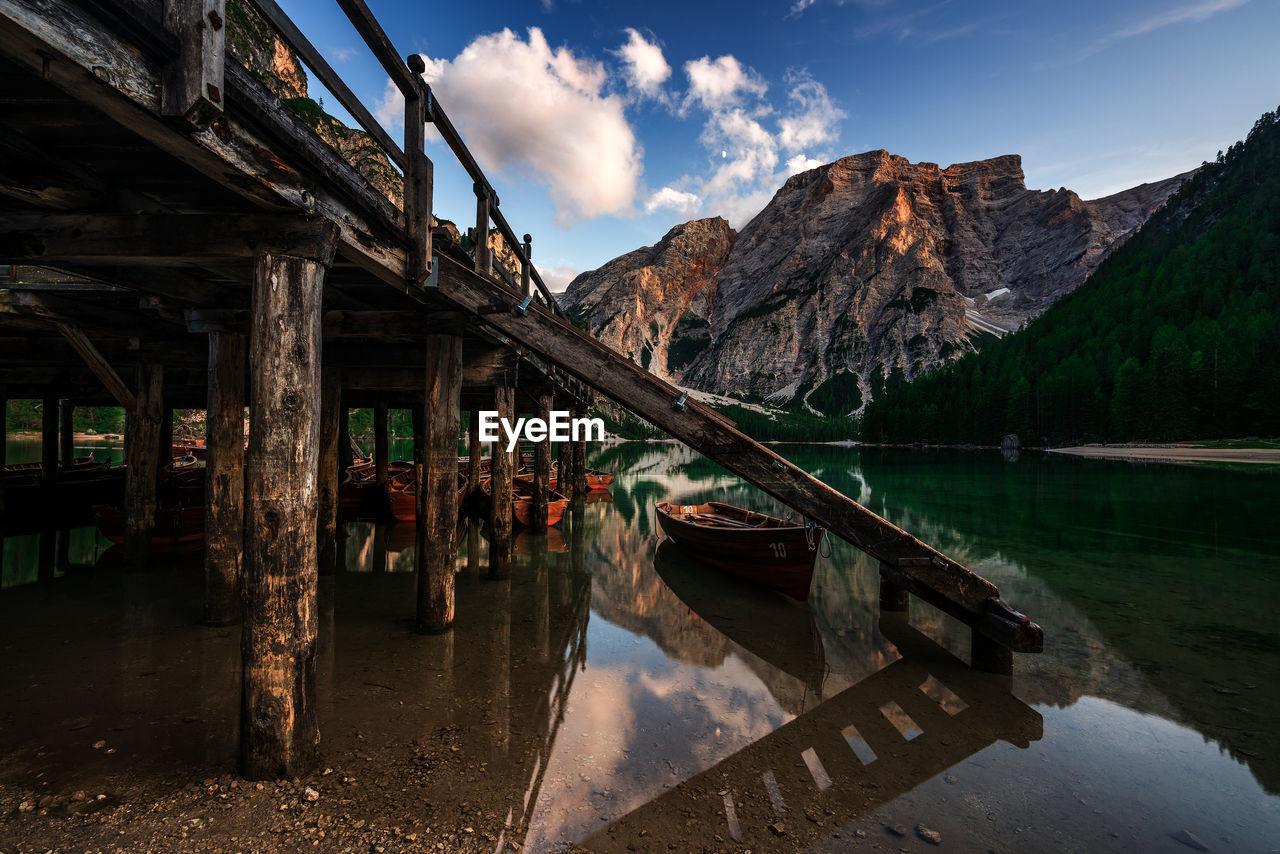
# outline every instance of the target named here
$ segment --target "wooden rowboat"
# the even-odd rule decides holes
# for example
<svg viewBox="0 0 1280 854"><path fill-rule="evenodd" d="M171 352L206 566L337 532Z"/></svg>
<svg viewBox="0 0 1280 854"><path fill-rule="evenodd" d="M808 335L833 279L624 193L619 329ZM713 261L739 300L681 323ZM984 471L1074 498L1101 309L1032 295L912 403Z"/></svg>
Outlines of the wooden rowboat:
<svg viewBox="0 0 1280 854"><path fill-rule="evenodd" d="M718 502L695 505L679 505L663 502L656 505L657 518L664 534L691 557L743 579L781 592L800 601L808 601L815 562L824 531L820 528L797 524Z"/></svg>
<svg viewBox="0 0 1280 854"><path fill-rule="evenodd" d="M512 481L512 497L513 519L524 527L532 527L534 498L532 482L517 478ZM548 527L558 524L569 504L569 499L554 490L549 490L547 506L547 523ZM481 487L485 494L491 498L491 479L481 480Z"/></svg>
<svg viewBox="0 0 1280 854"><path fill-rule="evenodd" d="M390 515L395 522L415 521L418 483L416 471L411 467L406 470L398 473L388 479L386 493ZM461 509L467 495L468 482L466 476L459 472L457 476L456 496L459 509Z"/></svg>
<svg viewBox="0 0 1280 854"><path fill-rule="evenodd" d="M613 481L615 476L611 473L591 469L587 469L586 483L589 490L598 491L607 490ZM558 467L553 461L549 482L549 489L559 491L558 478ZM520 479L532 482L533 472L524 472L515 476Z"/></svg>

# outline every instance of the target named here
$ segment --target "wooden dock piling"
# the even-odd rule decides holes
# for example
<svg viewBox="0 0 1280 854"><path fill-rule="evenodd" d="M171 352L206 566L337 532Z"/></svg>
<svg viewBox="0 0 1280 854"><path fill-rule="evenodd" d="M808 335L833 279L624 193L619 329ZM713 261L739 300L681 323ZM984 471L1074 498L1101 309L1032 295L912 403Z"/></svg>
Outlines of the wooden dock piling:
<svg viewBox="0 0 1280 854"><path fill-rule="evenodd" d="M59 438L58 434L59 404L57 397L44 397L42 405L42 433L41 480L47 484L56 480L58 472Z"/></svg>
<svg viewBox="0 0 1280 854"><path fill-rule="evenodd" d="M234 331L215 331L208 334L209 351L206 430L205 593L203 620L206 625L219 626L231 624L240 617L240 589L244 540L244 396L246 341L244 334Z"/></svg>
<svg viewBox="0 0 1280 854"><path fill-rule="evenodd" d="M322 371L322 381L318 457L317 490L318 517L317 522L317 550L320 572L327 573L334 571L338 525L339 493L341 475L338 452L340 425L340 413L342 393L340 370L326 366Z"/></svg>
<svg viewBox="0 0 1280 854"><path fill-rule="evenodd" d="M572 442L573 471L572 490L572 498L584 497L588 491L585 460L586 444L585 436ZM574 406L574 415L575 419L587 417L588 409L585 403L580 402Z"/></svg>
<svg viewBox="0 0 1280 854"><path fill-rule="evenodd" d="M75 406L73 400L60 400L59 409L59 457L64 471L69 471L73 465L75 460L74 445L74 412Z"/></svg>
<svg viewBox="0 0 1280 854"><path fill-rule="evenodd" d="M509 578L511 569L512 529L512 481L513 471L512 454L506 451L502 436L492 447L492 461L490 478L491 496L490 527L490 577L497 579ZM499 418L511 418L513 413L513 389L505 385L495 386L493 393L493 409L497 411Z"/></svg>
<svg viewBox="0 0 1280 854"><path fill-rule="evenodd" d="M482 447L479 436L479 411L473 408L469 414L468 439L468 453L469 457L468 472L468 496L474 496L478 493L480 481L480 464Z"/></svg>
<svg viewBox="0 0 1280 854"><path fill-rule="evenodd" d="M124 557L126 569L137 571L145 569L150 559L151 541L154 532L159 468L162 453L168 455L169 449L161 449L160 444L164 373L162 365L152 362L140 362L136 370L135 409L127 415L126 438L125 530Z"/></svg>
<svg viewBox="0 0 1280 854"><path fill-rule="evenodd" d="M547 529L550 470L550 449L549 442L543 441L535 444L534 454L533 503L532 517L534 533L540 535ZM545 423L549 423L551 410L553 406L553 394L542 394L537 397L537 409L536 416Z"/></svg>
<svg viewBox="0 0 1280 854"><path fill-rule="evenodd" d="M419 511L417 533L417 630L423 633L438 633L452 626L455 609L455 538L457 523L457 439L459 431L459 410L462 379L462 339L460 335L434 334L427 337L425 402L426 422L426 463L425 480L419 479Z"/></svg>
<svg viewBox="0 0 1280 854"><path fill-rule="evenodd" d="M317 619L316 484L319 437L321 350L320 324L321 288L334 246L331 235L296 253L261 252L255 260L251 315L250 362L255 367L251 388L244 575L245 603L242 643L243 680L241 726L241 773L252 779L290 777L308 772L318 759L319 730L316 714Z"/></svg>
<svg viewBox="0 0 1280 854"><path fill-rule="evenodd" d="M385 488L389 478L388 463L388 405L386 400L378 400L374 408L374 447L373 451L375 463L376 482L380 490Z"/></svg>

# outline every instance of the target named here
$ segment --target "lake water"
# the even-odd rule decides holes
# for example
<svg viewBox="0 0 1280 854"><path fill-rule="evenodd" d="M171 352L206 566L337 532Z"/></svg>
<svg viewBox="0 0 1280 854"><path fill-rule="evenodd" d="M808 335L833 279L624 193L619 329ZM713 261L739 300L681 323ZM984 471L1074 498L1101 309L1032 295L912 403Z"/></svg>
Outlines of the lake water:
<svg viewBox="0 0 1280 854"><path fill-rule="evenodd" d="M325 762L344 772L355 766L380 796L362 804L386 822L437 827L464 816L473 833L446 846L460 850L632 849L931 850L930 831L952 850L1269 851L1280 847L1280 763L1276 727L1280 696L1280 525L1280 473L1263 470L1125 463L1027 454L1011 462L995 452L782 447L781 452L828 483L994 581L1008 601L1045 627L1045 653L1017 656L1011 682L967 670L967 629L914 599L909 621L879 615L876 564L839 540L823 547L808 608L731 584L659 543L652 505L717 499L777 514L777 503L695 454L671 444L626 443L592 448L592 466L620 472L609 498L579 505L550 537L521 534L511 580L487 579L485 538L477 526L462 531L456 628L444 637L422 638L407 630L413 602L412 529L350 522L342 567L321 579L321 724ZM118 574L103 540L85 528L73 532L67 563L41 575L41 553L55 538L9 537L4 545L0 686L6 726L0 729L1 785L39 774L59 786L114 785L124 793L191 768L234 769L237 632L199 628L200 554L176 555L143 577ZM120 752L110 759L78 742L107 731ZM50 672L82 674L54 690Z"/></svg>

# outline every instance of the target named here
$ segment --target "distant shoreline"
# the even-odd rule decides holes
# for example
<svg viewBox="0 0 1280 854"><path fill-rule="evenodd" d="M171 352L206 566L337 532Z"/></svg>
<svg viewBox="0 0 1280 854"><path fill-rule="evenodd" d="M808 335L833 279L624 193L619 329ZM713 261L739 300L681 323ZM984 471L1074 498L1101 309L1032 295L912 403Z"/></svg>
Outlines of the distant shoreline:
<svg viewBox="0 0 1280 854"><path fill-rule="evenodd" d="M1163 445L1089 445L1051 449L1049 453L1095 458L1163 461L1178 462L1219 462L1280 465L1280 449L1246 448L1210 448L1185 445L1167 444Z"/></svg>

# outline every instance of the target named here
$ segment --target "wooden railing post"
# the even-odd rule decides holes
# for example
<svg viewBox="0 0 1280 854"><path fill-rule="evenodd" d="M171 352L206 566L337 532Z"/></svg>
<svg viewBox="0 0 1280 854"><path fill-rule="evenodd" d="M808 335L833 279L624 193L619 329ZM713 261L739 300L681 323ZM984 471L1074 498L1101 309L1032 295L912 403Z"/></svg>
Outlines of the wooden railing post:
<svg viewBox="0 0 1280 854"><path fill-rule="evenodd" d="M476 272L487 276L491 274L490 252L488 243L490 211L491 202L487 188L478 182L472 185L477 198L475 238L475 248L474 263Z"/></svg>
<svg viewBox="0 0 1280 854"><path fill-rule="evenodd" d="M523 252L523 256L521 260L521 284L522 294L526 297L531 296L531 269L532 265L531 256L531 235L527 233L524 235Z"/></svg>
<svg viewBox="0 0 1280 854"><path fill-rule="evenodd" d="M404 122L404 148L408 166L405 173L404 210L410 249L406 277L413 286L421 286L429 276L431 260L431 228L433 193L433 166L424 149L429 93L421 82L420 74L425 70L425 63L419 54L412 54L406 60L418 83L413 92L406 95Z"/></svg>

